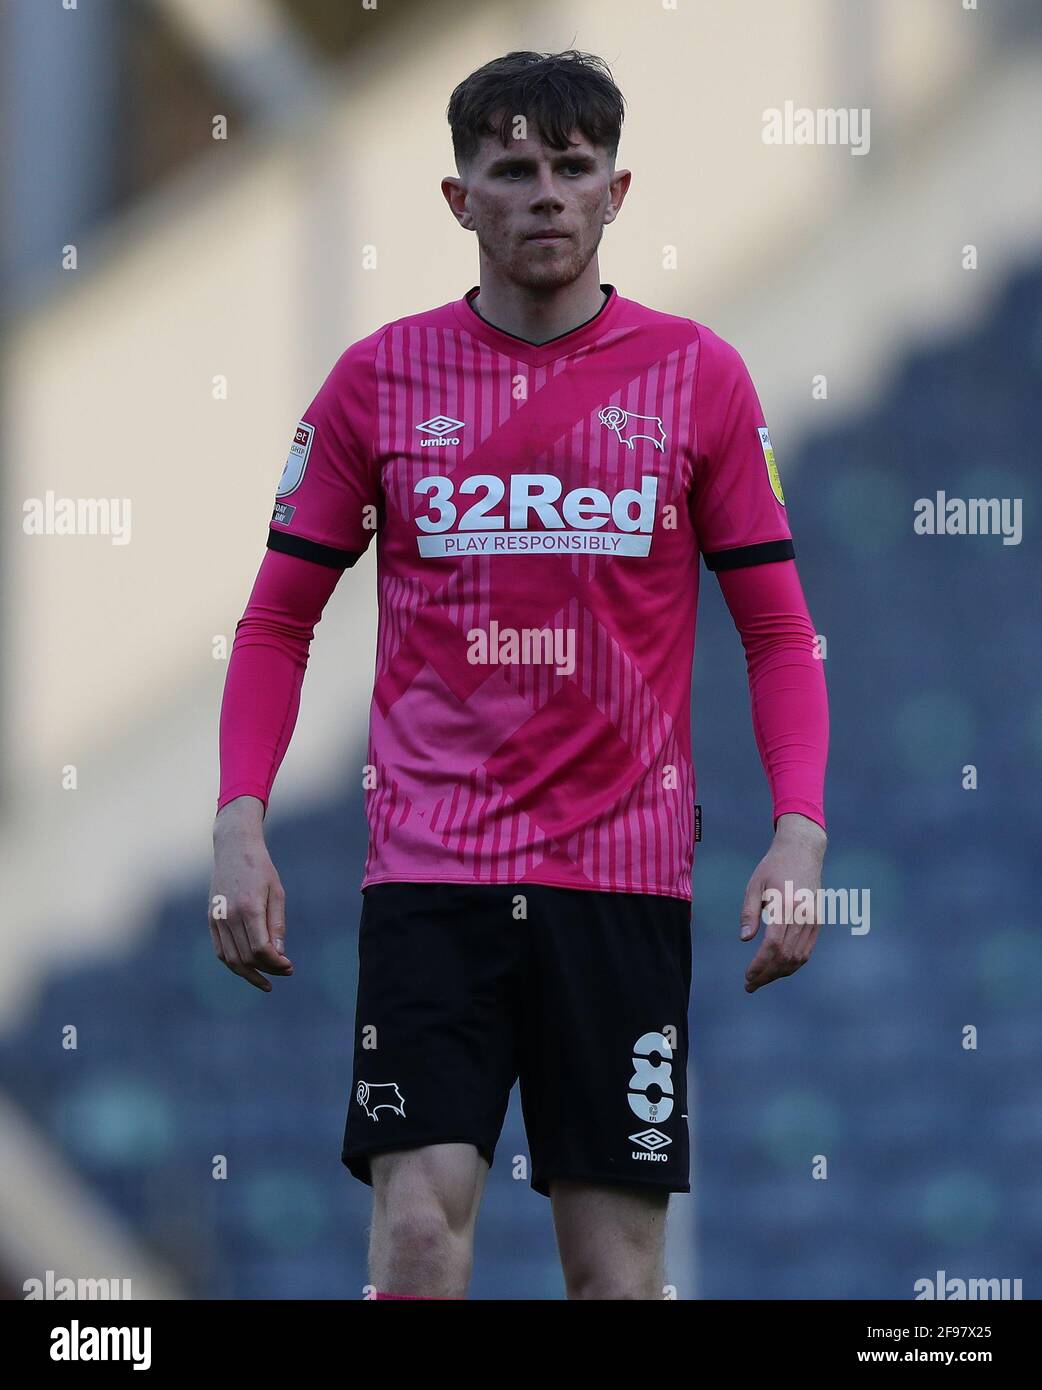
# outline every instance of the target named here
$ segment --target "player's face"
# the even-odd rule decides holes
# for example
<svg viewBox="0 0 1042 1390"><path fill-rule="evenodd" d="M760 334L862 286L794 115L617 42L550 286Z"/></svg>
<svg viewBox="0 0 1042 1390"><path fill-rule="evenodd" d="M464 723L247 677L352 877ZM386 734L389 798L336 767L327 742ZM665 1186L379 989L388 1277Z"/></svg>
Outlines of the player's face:
<svg viewBox="0 0 1042 1390"><path fill-rule="evenodd" d="M527 288L552 290L576 281L595 254L606 224L614 220L629 181L628 171L613 172L607 152L575 130L569 150L555 150L536 139L512 140L506 149L495 136L487 136L472 164L468 165L458 184L463 203L453 208L462 224L476 232L483 257L507 280Z"/></svg>

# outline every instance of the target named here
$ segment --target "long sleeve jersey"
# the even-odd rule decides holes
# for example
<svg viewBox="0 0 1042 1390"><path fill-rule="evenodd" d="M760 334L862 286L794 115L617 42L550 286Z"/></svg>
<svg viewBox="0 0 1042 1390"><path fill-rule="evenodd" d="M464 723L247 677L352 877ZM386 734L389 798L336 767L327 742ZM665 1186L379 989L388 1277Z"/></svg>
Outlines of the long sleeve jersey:
<svg viewBox="0 0 1042 1390"><path fill-rule="evenodd" d="M828 717L823 670L796 568L781 483L759 401L740 354L702 324L645 308L604 285L605 303L587 324L538 346L489 325L465 298L385 326L343 353L298 424L276 496L264 558L233 645L221 714L219 808L242 794L267 800L294 728L313 629L341 575L377 539L379 618L366 793L370 840L363 885L386 881L519 882L691 897L695 780L691 757L691 693L700 557L717 576L745 648L755 735L770 785L775 817L796 811L822 824Z"/></svg>

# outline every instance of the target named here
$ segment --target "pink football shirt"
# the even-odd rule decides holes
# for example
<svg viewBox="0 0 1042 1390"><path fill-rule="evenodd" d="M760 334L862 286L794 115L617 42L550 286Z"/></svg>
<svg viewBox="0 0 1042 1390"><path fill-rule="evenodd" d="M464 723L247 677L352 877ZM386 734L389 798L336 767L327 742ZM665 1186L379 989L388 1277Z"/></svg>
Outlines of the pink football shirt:
<svg viewBox="0 0 1042 1390"><path fill-rule="evenodd" d="M592 320L550 342L533 346L486 323L465 298L385 326L343 352L299 423L277 494L268 540L269 548L343 570L376 538L380 617L368 757L370 843L363 885L386 881L524 882L691 897L695 785L691 756L690 695L701 552L711 570L729 570L792 558L793 550L771 444L755 390L739 353L709 330L686 318L650 310L604 285L607 299Z"/></svg>

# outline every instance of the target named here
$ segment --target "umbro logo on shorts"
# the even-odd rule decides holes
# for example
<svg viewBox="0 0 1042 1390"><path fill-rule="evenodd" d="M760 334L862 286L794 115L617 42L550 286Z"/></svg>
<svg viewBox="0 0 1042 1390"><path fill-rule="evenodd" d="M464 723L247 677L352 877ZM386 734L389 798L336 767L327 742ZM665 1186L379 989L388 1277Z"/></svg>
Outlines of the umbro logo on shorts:
<svg viewBox="0 0 1042 1390"><path fill-rule="evenodd" d="M465 427L465 422L442 415L437 415L419 424L414 428L433 437L420 440L421 447L445 445L458 445L461 441L454 432Z"/></svg>
<svg viewBox="0 0 1042 1390"><path fill-rule="evenodd" d="M668 1155L658 1151L673 1143L670 1138L657 1129L650 1128L642 1132L628 1136L630 1141L642 1147L632 1151L631 1157L635 1159L659 1162L668 1161Z"/></svg>

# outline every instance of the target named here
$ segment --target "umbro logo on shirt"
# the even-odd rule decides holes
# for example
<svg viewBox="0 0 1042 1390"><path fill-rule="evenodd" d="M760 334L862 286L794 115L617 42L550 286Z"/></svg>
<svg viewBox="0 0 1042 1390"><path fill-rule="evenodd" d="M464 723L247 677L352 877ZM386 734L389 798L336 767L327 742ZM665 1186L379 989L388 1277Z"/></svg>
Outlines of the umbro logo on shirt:
<svg viewBox="0 0 1042 1390"><path fill-rule="evenodd" d="M421 447L445 445L457 445L461 442L455 431L465 427L465 422L442 415L438 415L417 425L416 429L433 437L420 440Z"/></svg>

